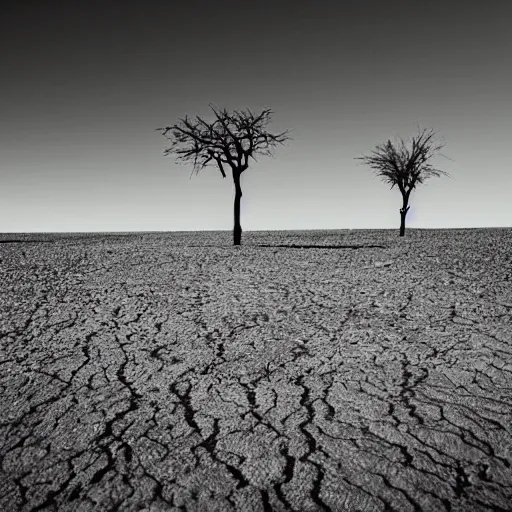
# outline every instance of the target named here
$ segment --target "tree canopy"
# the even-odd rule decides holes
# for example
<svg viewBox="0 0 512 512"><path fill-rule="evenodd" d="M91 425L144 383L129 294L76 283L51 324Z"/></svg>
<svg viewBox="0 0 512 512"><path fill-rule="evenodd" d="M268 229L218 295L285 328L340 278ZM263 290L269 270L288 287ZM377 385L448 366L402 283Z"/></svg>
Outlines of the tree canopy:
<svg viewBox="0 0 512 512"><path fill-rule="evenodd" d="M383 144L377 145L370 155L356 158L363 161L388 183L392 187L397 186L402 193L410 192L417 184L421 184L427 179L434 176L449 175L448 173L433 166L429 161L444 147L443 143L436 140L436 132L431 129L424 129L411 139L410 143L401 138L394 143L390 140Z"/></svg>
<svg viewBox="0 0 512 512"><path fill-rule="evenodd" d="M216 164L225 179L225 166L228 165L235 172L241 173L249 167L249 159L256 159L256 155L265 155L272 156L275 147L289 139L287 131L277 134L271 134L265 128L271 119L273 112L267 108L257 115L248 109L229 112L225 109L218 109L210 105L215 117L213 121L209 122L197 115L193 120L187 116L179 120L177 124L163 128L156 128L167 138L171 141L171 146L164 150L164 155L176 155L176 162L193 163L193 169L197 173L202 169L210 164Z"/></svg>

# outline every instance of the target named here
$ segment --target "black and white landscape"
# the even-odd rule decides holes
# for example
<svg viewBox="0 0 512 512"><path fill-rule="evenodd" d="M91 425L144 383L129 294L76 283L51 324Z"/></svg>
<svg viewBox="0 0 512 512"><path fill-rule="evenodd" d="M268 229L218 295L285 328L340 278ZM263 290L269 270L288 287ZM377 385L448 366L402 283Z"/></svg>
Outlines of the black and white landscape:
<svg viewBox="0 0 512 512"><path fill-rule="evenodd" d="M0 21L0 512L512 512L512 179L510 149L512 138L511 0L476 2L452 0L3 0Z"/></svg>
<svg viewBox="0 0 512 512"><path fill-rule="evenodd" d="M230 232L62 235L4 235L0 248L2 297L1 337L0 509L8 511L56 510L61 511L357 511L509 511L512 503L512 269L510 229L410 230L404 239L394 231L246 232L244 246L233 248Z"/></svg>

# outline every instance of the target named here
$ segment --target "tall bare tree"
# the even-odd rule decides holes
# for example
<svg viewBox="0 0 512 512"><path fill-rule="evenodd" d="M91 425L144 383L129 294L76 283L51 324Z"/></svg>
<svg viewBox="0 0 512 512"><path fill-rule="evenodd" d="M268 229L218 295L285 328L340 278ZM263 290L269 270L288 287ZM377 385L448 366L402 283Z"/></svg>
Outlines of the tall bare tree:
<svg viewBox="0 0 512 512"><path fill-rule="evenodd" d="M234 211L234 245L240 245L242 230L240 222L240 205L242 194L240 179L241 175L249 166L249 162L251 158L256 161L256 155L264 155L273 156L272 149L290 139L287 131L277 134L272 134L267 131L266 127L271 119L273 112L269 109L263 110L260 114L256 115L248 109L244 111L238 110L229 113L226 109L217 109L211 104L209 105L215 117L213 121L207 121L198 116L193 120L187 117L180 119L178 123L168 127L155 129L162 132L165 137L171 141L171 146L164 150L164 155L175 154L177 162L192 162L196 174L205 167L211 164L218 167L223 178L226 178L226 166L231 168L235 188Z"/></svg>
<svg viewBox="0 0 512 512"><path fill-rule="evenodd" d="M404 236L406 215L409 210L409 200L411 192L418 184L422 184L427 179L434 176L449 175L448 173L432 166L429 161L443 148L444 144L436 140L436 132L431 129L418 130L418 134L412 137L409 143L400 137L395 144L389 140L383 144L376 146L370 155L356 158L363 161L389 184L391 184L391 190L395 185L400 190L403 202L400 211L400 236Z"/></svg>

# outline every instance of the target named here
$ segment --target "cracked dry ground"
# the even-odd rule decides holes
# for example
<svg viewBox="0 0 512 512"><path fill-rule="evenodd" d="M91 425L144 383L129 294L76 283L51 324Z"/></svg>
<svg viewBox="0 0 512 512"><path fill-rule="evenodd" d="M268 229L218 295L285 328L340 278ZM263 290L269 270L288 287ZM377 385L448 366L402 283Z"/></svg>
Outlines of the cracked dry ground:
<svg viewBox="0 0 512 512"><path fill-rule="evenodd" d="M214 235L93 236L1 244L0 435L0 510L5 511L318 511L457 511L512 510L512 291L511 230L411 231L401 240L394 231L340 233L328 236L245 233L242 248L230 247L229 233ZM261 246L296 243L346 245L337 249L266 248Z"/></svg>

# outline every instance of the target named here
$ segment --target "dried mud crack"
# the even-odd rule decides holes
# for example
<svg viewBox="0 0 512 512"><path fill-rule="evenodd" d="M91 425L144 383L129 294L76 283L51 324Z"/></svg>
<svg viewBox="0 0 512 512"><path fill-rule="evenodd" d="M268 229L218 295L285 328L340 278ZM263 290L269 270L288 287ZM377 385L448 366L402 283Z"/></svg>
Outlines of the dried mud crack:
<svg viewBox="0 0 512 512"><path fill-rule="evenodd" d="M406 239L398 240L394 232L354 232L320 236L245 233L246 245L235 249L206 233L202 246L196 234L190 244L185 235L89 236L35 239L15 235L0 246L0 510L13 511L307 511L512 511L512 347L511 230L410 231Z"/></svg>

